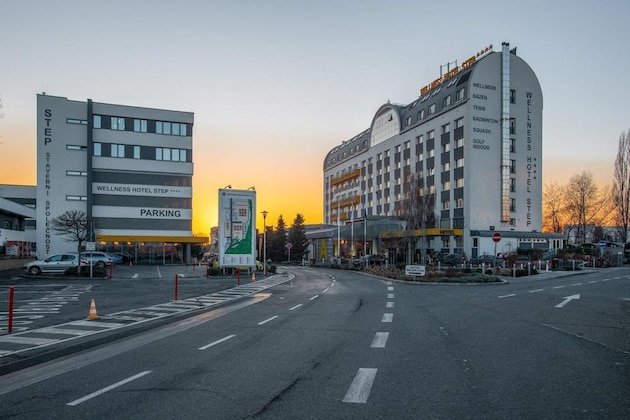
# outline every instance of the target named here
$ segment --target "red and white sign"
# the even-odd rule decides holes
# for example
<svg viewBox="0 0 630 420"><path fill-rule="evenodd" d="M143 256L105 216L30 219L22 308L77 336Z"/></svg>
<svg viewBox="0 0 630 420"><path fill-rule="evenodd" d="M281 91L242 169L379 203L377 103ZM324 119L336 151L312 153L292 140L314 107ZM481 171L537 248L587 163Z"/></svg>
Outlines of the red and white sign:
<svg viewBox="0 0 630 420"><path fill-rule="evenodd" d="M495 243L500 241L501 239L501 234L498 232L494 232L492 236L492 239Z"/></svg>

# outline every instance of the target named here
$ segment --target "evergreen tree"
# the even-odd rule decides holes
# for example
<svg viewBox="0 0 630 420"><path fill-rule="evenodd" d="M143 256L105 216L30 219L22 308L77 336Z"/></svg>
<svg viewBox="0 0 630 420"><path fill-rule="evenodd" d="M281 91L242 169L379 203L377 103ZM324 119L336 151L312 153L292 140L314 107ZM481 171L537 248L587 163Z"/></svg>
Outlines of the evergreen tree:
<svg viewBox="0 0 630 420"><path fill-rule="evenodd" d="M290 251L291 259L300 261L303 259L307 249L307 240L305 230L305 221L303 215L299 212L294 219L291 227L288 234L288 242L292 244L292 247Z"/></svg>
<svg viewBox="0 0 630 420"><path fill-rule="evenodd" d="M275 262L286 261L287 250L285 247L287 240L286 224L285 223L282 215L280 215L278 219L276 228L272 232L268 230L267 239L267 254L268 258Z"/></svg>

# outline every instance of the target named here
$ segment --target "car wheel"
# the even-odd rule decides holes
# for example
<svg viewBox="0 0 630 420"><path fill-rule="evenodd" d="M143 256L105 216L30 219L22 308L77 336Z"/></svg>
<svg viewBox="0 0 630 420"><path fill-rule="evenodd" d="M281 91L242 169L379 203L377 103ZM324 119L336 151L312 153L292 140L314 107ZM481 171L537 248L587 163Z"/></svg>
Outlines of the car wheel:
<svg viewBox="0 0 630 420"><path fill-rule="evenodd" d="M105 263L103 261L99 261L94 265L98 268L103 268L105 267Z"/></svg>
<svg viewBox="0 0 630 420"><path fill-rule="evenodd" d="M40 268L36 266L33 266L29 268L29 273L32 275L39 275L41 273L41 269Z"/></svg>

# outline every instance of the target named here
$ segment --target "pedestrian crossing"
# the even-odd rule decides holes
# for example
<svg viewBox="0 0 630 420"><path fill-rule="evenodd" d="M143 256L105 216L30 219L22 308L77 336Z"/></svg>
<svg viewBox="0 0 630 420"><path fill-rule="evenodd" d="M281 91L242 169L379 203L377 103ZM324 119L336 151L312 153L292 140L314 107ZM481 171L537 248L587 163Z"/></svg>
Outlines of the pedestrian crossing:
<svg viewBox="0 0 630 420"><path fill-rule="evenodd" d="M14 355L39 348L50 346L68 341L147 322L191 311L207 309L234 300L252 295L286 282L292 280L294 275L287 273L274 275L261 280L218 292L182 300L172 301L160 304L102 315L95 319L85 320L77 320L58 325L46 327L0 336L0 364L3 357Z"/></svg>

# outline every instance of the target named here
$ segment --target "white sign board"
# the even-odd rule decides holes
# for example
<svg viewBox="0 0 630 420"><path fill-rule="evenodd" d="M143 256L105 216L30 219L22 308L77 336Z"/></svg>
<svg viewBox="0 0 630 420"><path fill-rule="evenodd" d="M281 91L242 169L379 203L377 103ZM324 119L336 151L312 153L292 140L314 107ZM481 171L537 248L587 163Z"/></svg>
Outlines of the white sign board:
<svg viewBox="0 0 630 420"><path fill-rule="evenodd" d="M424 276L426 275L425 266L423 265L406 265L405 268L405 275L412 276Z"/></svg>
<svg viewBox="0 0 630 420"><path fill-rule="evenodd" d="M241 267L246 266L255 267L256 263L256 191L246 190L219 189L219 229L218 233L219 247L219 267Z"/></svg>
<svg viewBox="0 0 630 420"><path fill-rule="evenodd" d="M86 251L95 251L96 247L96 243L94 242L86 242Z"/></svg>

